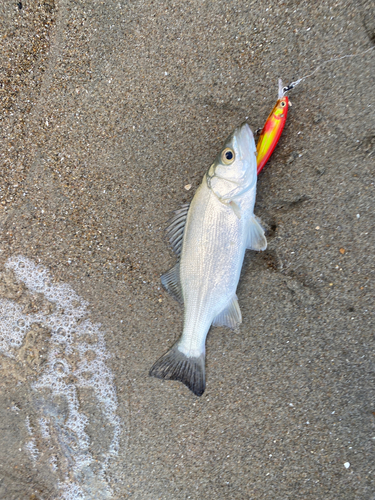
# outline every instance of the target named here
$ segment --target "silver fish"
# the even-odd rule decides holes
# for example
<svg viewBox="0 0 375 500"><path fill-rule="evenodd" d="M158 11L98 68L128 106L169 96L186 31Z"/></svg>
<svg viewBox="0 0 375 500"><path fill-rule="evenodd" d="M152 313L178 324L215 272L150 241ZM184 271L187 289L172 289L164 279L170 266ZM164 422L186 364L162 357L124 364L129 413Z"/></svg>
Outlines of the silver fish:
<svg viewBox="0 0 375 500"><path fill-rule="evenodd" d="M161 277L162 284L172 295L184 305L184 326L182 335L175 345L154 364L150 371L150 375L158 378L182 381L195 394L200 397L205 389L205 342L210 326L227 326L233 329L243 321L238 303L236 292L246 249L265 250L268 245L263 230L253 213L256 195L257 171L256 148L252 132L248 124L244 123L236 129L226 140L224 146L207 172L190 205L184 205L181 209L176 211L167 230L167 236L174 251L181 258L173 268Z"/></svg>

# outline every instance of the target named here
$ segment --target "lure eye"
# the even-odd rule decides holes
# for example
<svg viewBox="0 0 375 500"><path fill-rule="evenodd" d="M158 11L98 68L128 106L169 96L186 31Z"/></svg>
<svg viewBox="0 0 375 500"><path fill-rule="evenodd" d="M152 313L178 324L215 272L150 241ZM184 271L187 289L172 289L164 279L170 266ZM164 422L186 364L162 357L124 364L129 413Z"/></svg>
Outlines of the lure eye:
<svg viewBox="0 0 375 500"><path fill-rule="evenodd" d="M228 165L232 163L233 163L235 157L233 149L227 148L222 152L222 160L224 164Z"/></svg>
<svg viewBox="0 0 375 500"><path fill-rule="evenodd" d="M280 107L285 107L286 106L286 102L285 101L281 101L280 105L282 106Z"/></svg>

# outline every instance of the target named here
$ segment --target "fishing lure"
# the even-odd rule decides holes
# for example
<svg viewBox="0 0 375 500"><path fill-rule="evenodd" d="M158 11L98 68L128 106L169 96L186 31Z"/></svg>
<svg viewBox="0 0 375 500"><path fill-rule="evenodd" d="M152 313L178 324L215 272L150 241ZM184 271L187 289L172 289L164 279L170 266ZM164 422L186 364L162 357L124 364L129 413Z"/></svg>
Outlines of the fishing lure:
<svg viewBox="0 0 375 500"><path fill-rule="evenodd" d="M281 79L279 79L279 91L277 103L268 117L260 135L257 145L257 174L259 174L272 154L278 142L284 128L287 116L289 106L291 106L291 103L286 95L286 93L293 89L303 81L306 79L311 77L324 66L329 63L335 62L346 58L350 58L360 56L372 51L375 47L372 47L361 52L353 54L349 54L333 58L323 62L317 66L315 70L284 87L283 86Z"/></svg>
<svg viewBox="0 0 375 500"><path fill-rule="evenodd" d="M278 142L284 128L290 103L288 98L285 94L289 89L283 86L281 79L279 79L279 89L278 100L276 104L268 117L260 135L257 145L257 174L259 174L272 154Z"/></svg>

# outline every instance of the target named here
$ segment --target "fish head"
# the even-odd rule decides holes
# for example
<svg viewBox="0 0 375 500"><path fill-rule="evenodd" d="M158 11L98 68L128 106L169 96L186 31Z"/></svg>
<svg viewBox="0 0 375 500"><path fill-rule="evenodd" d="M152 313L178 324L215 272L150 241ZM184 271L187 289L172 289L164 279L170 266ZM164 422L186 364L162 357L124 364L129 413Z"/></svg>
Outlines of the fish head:
<svg viewBox="0 0 375 500"><path fill-rule="evenodd" d="M207 173L206 177L208 186L222 202L229 203L234 198L244 193L252 187L256 185L257 173L256 147L253 135L249 125L245 122L234 130L226 140L222 149L217 156Z"/></svg>

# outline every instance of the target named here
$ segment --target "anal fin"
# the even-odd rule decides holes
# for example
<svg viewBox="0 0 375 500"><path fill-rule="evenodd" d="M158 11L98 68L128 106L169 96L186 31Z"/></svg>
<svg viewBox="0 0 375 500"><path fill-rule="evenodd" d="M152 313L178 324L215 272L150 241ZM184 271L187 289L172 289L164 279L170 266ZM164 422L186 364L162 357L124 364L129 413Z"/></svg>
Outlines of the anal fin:
<svg viewBox="0 0 375 500"><path fill-rule="evenodd" d="M163 286L178 302L183 303L183 299L181 286L180 281L180 263L177 261L176 265L167 272L161 276L161 282Z"/></svg>
<svg viewBox="0 0 375 500"><path fill-rule="evenodd" d="M227 326L231 328L236 328L242 321L242 316L237 297L238 296L234 295L227 307L220 313L214 318L212 325L215 326Z"/></svg>

